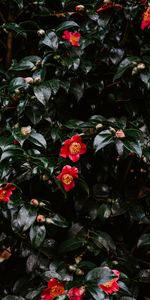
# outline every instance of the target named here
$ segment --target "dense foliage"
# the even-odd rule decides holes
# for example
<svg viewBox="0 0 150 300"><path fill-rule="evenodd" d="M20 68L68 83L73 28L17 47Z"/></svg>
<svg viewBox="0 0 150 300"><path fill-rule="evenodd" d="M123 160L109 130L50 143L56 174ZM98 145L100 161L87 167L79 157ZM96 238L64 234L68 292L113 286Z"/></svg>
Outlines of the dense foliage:
<svg viewBox="0 0 150 300"><path fill-rule="evenodd" d="M101 300L118 299L125 300L148 299L150 295L149 287L150 281L150 252L148 251L150 243L150 133L150 9L147 0L115 1L83 0L79 1L67 0L0 0L0 136L0 226L1 230L0 241L0 273L2 277L0 284L0 299L5 300L55 299L86 300Z"/></svg>

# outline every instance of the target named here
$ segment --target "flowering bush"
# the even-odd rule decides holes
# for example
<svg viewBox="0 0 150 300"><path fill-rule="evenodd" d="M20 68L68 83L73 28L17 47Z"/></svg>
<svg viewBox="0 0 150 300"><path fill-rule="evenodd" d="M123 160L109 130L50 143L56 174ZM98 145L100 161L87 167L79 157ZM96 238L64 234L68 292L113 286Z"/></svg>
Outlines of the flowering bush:
<svg viewBox="0 0 150 300"><path fill-rule="evenodd" d="M149 288L150 276L149 248L150 242L150 205L149 201L150 191L150 104L149 100L150 78L150 3L145 0L123 1L99 0L57 0L53 1L41 0L0 0L0 7L0 173L0 273L2 277L0 283L0 300L7 300L68 300L107 300L111 299L130 300L147 300L150 296Z"/></svg>

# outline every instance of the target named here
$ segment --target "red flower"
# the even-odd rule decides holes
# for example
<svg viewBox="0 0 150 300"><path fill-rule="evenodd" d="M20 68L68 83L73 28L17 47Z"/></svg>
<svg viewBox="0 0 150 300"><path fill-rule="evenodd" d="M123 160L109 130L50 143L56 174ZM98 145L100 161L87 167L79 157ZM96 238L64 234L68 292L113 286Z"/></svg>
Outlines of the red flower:
<svg viewBox="0 0 150 300"><path fill-rule="evenodd" d="M57 281L59 280L55 278L51 278L53 279L50 279L48 283L48 287L42 292L40 296L42 298L40 299L47 300L53 300L54 298L64 294L65 293L64 284L64 283Z"/></svg>
<svg viewBox="0 0 150 300"><path fill-rule="evenodd" d="M10 183L8 183L3 187L0 186L0 201L4 202L8 202L10 199L11 194L12 196L12 191L16 189L17 188Z"/></svg>
<svg viewBox="0 0 150 300"><path fill-rule="evenodd" d="M106 282L102 284L97 285L107 294L111 294L115 292L118 292L119 288L120 288L117 282L118 281L120 276L120 272L116 270L112 270L112 271L117 277Z"/></svg>
<svg viewBox="0 0 150 300"><path fill-rule="evenodd" d="M83 286L79 288L74 287L69 290L68 294L69 300L82 300L83 299L83 295L85 291L85 289Z"/></svg>
<svg viewBox="0 0 150 300"><path fill-rule="evenodd" d="M72 167L69 165L67 165L63 167L62 172L57 176L57 180L58 178L62 183L64 187L64 188L66 191L67 192L75 187L75 185L74 178L78 178L78 169L76 167Z"/></svg>
<svg viewBox="0 0 150 300"><path fill-rule="evenodd" d="M72 46L80 46L79 42L81 35L79 32L74 32L74 33L67 30L65 30L63 34L62 38L68 40Z"/></svg>
<svg viewBox="0 0 150 300"><path fill-rule="evenodd" d="M86 145L83 143L80 135L75 135L71 137L72 138L66 140L63 145L60 151L60 156L64 157L65 158L69 157L74 163L80 159L80 154L84 154L86 151Z"/></svg>
<svg viewBox="0 0 150 300"><path fill-rule="evenodd" d="M143 15L141 23L141 29L144 30L144 28L150 28L150 6L148 7L147 8Z"/></svg>
<svg viewBox="0 0 150 300"><path fill-rule="evenodd" d="M122 9L122 5L118 4L111 3L109 4L103 4L100 8L95 11L98 12L104 11L110 8L120 9L118 10Z"/></svg>

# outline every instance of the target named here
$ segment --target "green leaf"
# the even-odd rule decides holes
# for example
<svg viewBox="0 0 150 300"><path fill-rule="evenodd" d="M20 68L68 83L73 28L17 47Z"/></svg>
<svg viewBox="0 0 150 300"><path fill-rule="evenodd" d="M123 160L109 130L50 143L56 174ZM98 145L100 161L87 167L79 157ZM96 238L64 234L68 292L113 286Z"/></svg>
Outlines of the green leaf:
<svg viewBox="0 0 150 300"><path fill-rule="evenodd" d="M24 300L26 299L20 296L7 295L7 296L1 299L2 300Z"/></svg>
<svg viewBox="0 0 150 300"><path fill-rule="evenodd" d="M31 242L33 247L37 248L40 247L40 246L44 240L46 235L46 229L44 225L33 225L30 229L30 230L29 234Z"/></svg>
<svg viewBox="0 0 150 300"><path fill-rule="evenodd" d="M60 243L60 247L59 249L60 253L68 252L73 251L82 247L83 245L83 241L80 240L76 238L71 238L67 240L65 240L61 245Z"/></svg>
<svg viewBox="0 0 150 300"><path fill-rule="evenodd" d="M86 281L90 281L92 283L93 281L98 284L100 283L104 283L112 279L115 276L112 273L111 269L109 267L105 266L106 267L98 267L93 269L88 272L85 278Z"/></svg>
<svg viewBox="0 0 150 300"><path fill-rule="evenodd" d="M17 77L11 80L8 88L10 93L12 93L16 90L14 89L19 89L23 88L21 89L26 89L28 88L28 84L25 82L24 78L21 77Z"/></svg>
<svg viewBox="0 0 150 300"><path fill-rule="evenodd" d="M92 286L88 287L88 290L92 296L95 300L101 300L105 299L105 296L102 290L96 285L90 285Z"/></svg>
<svg viewBox="0 0 150 300"><path fill-rule="evenodd" d="M146 233L148 234L143 234L139 239L137 245L137 247L150 246L150 233Z"/></svg>
<svg viewBox="0 0 150 300"><path fill-rule="evenodd" d="M116 247L111 237L108 233L102 231L99 231L95 232L90 232L90 236L92 240L95 244L97 246L100 248L104 247L108 253L111 249L111 251L115 251L116 249Z"/></svg>
<svg viewBox="0 0 150 300"><path fill-rule="evenodd" d="M56 32L57 32L68 29L74 27L79 27L79 26L76 22L72 21L66 21L62 23L56 28Z"/></svg>
<svg viewBox="0 0 150 300"><path fill-rule="evenodd" d="M113 138L112 134L109 130L105 130L103 131L97 135L96 136L94 139L93 145L95 150L95 152L96 152L108 145L113 142Z"/></svg>
<svg viewBox="0 0 150 300"><path fill-rule="evenodd" d="M35 131L33 129L28 139L30 141L34 144L40 147L42 147L46 148L47 146L46 140L45 139L43 135L39 133L38 133Z"/></svg>
<svg viewBox="0 0 150 300"><path fill-rule="evenodd" d="M54 214L56 215L50 216L51 222L53 224L59 227L65 228L68 227L68 223L65 218L64 218L61 216L57 214Z"/></svg>
<svg viewBox="0 0 150 300"><path fill-rule="evenodd" d="M56 50L58 47L58 38L56 34L52 31L53 32L50 32L44 35L44 37L40 40L39 45L40 46L47 46L53 49L54 50Z"/></svg>
<svg viewBox="0 0 150 300"><path fill-rule="evenodd" d="M36 219L37 213L37 211L30 208L22 207L19 211L17 218L18 225L23 232L24 232L33 224Z"/></svg>
<svg viewBox="0 0 150 300"><path fill-rule="evenodd" d="M136 142L127 140L128 139L122 139L121 141L126 149L130 151L130 152L134 152L135 153L140 157L142 156L142 149L140 141L136 140Z"/></svg>
<svg viewBox="0 0 150 300"><path fill-rule="evenodd" d="M110 217L111 213L111 209L109 204L102 203L104 204L101 204L98 210L98 217L102 220L108 219Z"/></svg>
<svg viewBox="0 0 150 300"><path fill-rule="evenodd" d="M45 106L49 99L50 99L51 93L51 87L49 83L50 82L45 82L43 83L42 83L36 86L34 86L33 91L34 89L34 93L36 97L39 101L40 102Z"/></svg>

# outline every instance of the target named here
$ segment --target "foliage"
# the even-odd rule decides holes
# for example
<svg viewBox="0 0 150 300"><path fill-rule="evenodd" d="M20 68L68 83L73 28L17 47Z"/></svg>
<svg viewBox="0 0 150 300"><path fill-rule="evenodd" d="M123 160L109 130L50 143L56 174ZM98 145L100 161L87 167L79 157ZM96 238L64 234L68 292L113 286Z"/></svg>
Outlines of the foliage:
<svg viewBox="0 0 150 300"><path fill-rule="evenodd" d="M149 298L150 266L149 258L150 232L149 200L150 192L150 174L149 170L150 160L150 106L149 101L150 79L150 36L149 21L144 24L147 14L143 14L150 3L140 0L129 1L119 0L113 3L109 0L100 1L96 0L85 1L61 0L50 1L42 0L0 0L0 115L1 119L0 128L0 206L1 229L0 242L0 272L3 276L0 285L0 295L2 300L22 300L39 299L50 280L54 278L65 288L65 294L58 294L57 299L95 300L122 299L120 300L143 299ZM106 284L112 285L110 295L101 288ZM50 300L51 286L49 293L44 300ZM117 278L113 270L119 271Z"/></svg>

